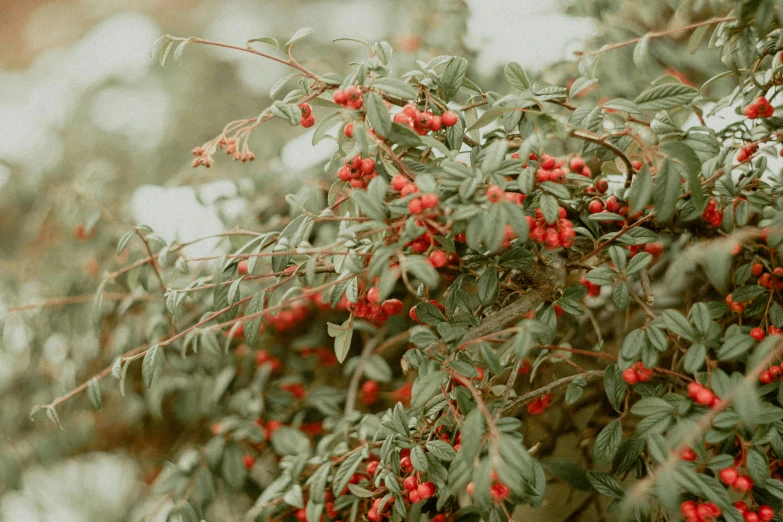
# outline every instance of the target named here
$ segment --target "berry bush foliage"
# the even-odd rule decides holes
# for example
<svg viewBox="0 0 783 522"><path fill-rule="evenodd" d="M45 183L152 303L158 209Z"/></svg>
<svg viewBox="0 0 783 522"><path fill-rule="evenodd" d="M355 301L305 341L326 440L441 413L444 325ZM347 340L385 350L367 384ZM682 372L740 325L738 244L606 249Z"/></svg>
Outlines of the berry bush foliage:
<svg viewBox="0 0 783 522"><path fill-rule="evenodd" d="M187 410L195 433L154 478L153 491L172 500L171 520L199 521L218 491L233 491L248 520L355 521L502 521L563 502L547 496L549 486L562 485L585 497L566 520L578 520L590 507L601 520L783 521L783 363L783 256L783 209L780 170L773 167L783 141L775 106L783 82L781 6L772 0L728 1L722 16L579 55L579 77L565 86L532 80L516 62L505 66L506 93L486 91L469 78L466 58L440 55L401 74L389 69L391 45L351 38L368 52L345 76L313 70L294 58L291 49L313 31L303 28L286 43L259 37L243 47L193 38L162 37L152 52L162 62L181 59L186 46L222 46L285 64L292 70L272 90L278 99L256 117L230 122L212 139L193 150L193 167L215 167L227 156L242 162L255 160L250 143L272 119L312 129L313 144L332 139L336 148L315 188L286 198L287 212L261 221L256 229L227 232L234 245L231 253L196 259L185 257L185 244L165 242L147 227L138 226L119 240L117 252L137 259L109 275L97 291L95 311L104 331L143 328L148 342L131 349L73 391L35 409L59 424L58 407L84 392L96 409L109 389L142 388L159 409ZM604 99L593 72L600 58L620 47L635 45L634 59L656 38L690 33L689 50L708 47L723 63L724 71L697 87L673 75L662 76L632 99ZM135 304L108 306L110 294L140 287L146 297Z"/></svg>

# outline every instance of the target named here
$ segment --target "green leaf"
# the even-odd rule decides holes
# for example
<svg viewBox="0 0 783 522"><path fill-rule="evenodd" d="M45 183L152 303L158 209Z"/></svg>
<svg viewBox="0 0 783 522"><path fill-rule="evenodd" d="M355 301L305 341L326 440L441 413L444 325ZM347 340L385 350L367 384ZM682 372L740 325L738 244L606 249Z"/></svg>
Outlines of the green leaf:
<svg viewBox="0 0 783 522"><path fill-rule="evenodd" d="M427 451L440 460L451 461L455 458L457 453L453 446L446 441L438 440L431 440L426 443Z"/></svg>
<svg viewBox="0 0 783 522"><path fill-rule="evenodd" d="M697 91L692 87L677 83L664 83L652 87L642 92L634 101L641 110L662 110L675 108L691 102L697 95Z"/></svg>
<svg viewBox="0 0 783 522"><path fill-rule="evenodd" d="M142 374L144 383L146 388L150 388L152 384L157 363L159 347L158 343L148 349L143 359L142 366Z"/></svg>
<svg viewBox="0 0 783 522"><path fill-rule="evenodd" d="M752 347L754 346L755 342L749 335L742 333L738 333L726 339L717 354L720 360L727 360L734 359L743 355Z"/></svg>
<svg viewBox="0 0 783 522"><path fill-rule="evenodd" d="M239 445L234 442L230 442L226 447L221 462L221 475L228 486L235 490L240 489L244 484L247 475L247 471L244 465L244 453Z"/></svg>
<svg viewBox="0 0 783 522"><path fill-rule="evenodd" d="M646 252L640 252L630 259L624 271L624 272L628 277L642 270L648 266L652 260L652 255Z"/></svg>
<svg viewBox="0 0 783 522"><path fill-rule="evenodd" d="M661 147L671 159L681 166L681 168L685 173L689 183L689 189L691 193L690 198L696 208L700 213L706 205L706 197L701 182L700 177L702 162L691 147L682 142L666 142Z"/></svg>
<svg viewBox="0 0 783 522"><path fill-rule="evenodd" d="M450 101L457 93L462 86L465 80L467 68L467 60L460 57L452 57L440 77L440 83L443 93L445 101Z"/></svg>
<svg viewBox="0 0 783 522"><path fill-rule="evenodd" d="M260 331L261 324L263 320L263 315L260 314L264 311L265 299L265 291L258 291L251 299L245 311L245 315L254 315L258 314L258 317L245 322L243 328L245 340L252 346L254 346Z"/></svg>
<svg viewBox="0 0 783 522"><path fill-rule="evenodd" d="M91 403L96 410L101 409L102 403L102 393L98 379L96 377L92 377L88 382L87 391L87 395Z"/></svg>
<svg viewBox="0 0 783 522"><path fill-rule="evenodd" d="M517 62L509 62L504 69L504 74L507 81L510 85L522 91L527 89L531 86L528 77L522 67Z"/></svg>
<svg viewBox="0 0 783 522"><path fill-rule="evenodd" d="M585 378L580 378L571 382L566 389L565 398L566 404L571 405L575 403L582 397L587 382Z"/></svg>
<svg viewBox="0 0 783 522"><path fill-rule="evenodd" d="M281 426L272 434L272 444L276 452L281 455L295 455L305 454L310 451L310 440L300 430L287 426Z"/></svg>
<svg viewBox="0 0 783 522"><path fill-rule="evenodd" d="M649 43L650 39L650 34L648 33L641 37L635 46L633 51L632 58L633 63L637 68L642 69L644 68L645 62L648 56Z"/></svg>
<svg viewBox="0 0 783 522"><path fill-rule="evenodd" d="M395 78L389 77L381 77L372 82L371 86L380 90L384 93L394 96L406 101L414 99L416 96L416 89L411 84Z"/></svg>
<svg viewBox="0 0 783 522"><path fill-rule="evenodd" d="M619 111L626 112L630 115L638 117L642 117L642 112L640 108L635 103L623 98L617 98L608 101L603 104L604 109L611 109Z"/></svg>
<svg viewBox="0 0 783 522"><path fill-rule="evenodd" d="M688 53L692 55L696 52L703 38L710 26L704 25L695 30L691 36L688 43Z"/></svg>
<svg viewBox="0 0 783 522"><path fill-rule="evenodd" d="M442 392L441 387L446 381L447 375L444 371L436 370L418 376L414 382L411 393L411 407L416 408L421 407L434 397Z"/></svg>
<svg viewBox="0 0 783 522"><path fill-rule="evenodd" d="M251 43L263 43L271 46L279 50L280 45L277 39L270 37L258 37L260 38L255 38L247 41L247 45L250 46Z"/></svg>
<svg viewBox="0 0 783 522"><path fill-rule="evenodd" d="M373 197L368 191L360 190L351 190L349 193L350 199L355 202L363 214L382 223L385 222L387 215L387 211L386 204L380 199Z"/></svg>
<svg viewBox="0 0 783 522"><path fill-rule="evenodd" d="M695 344L690 347L687 352L683 363L685 371L689 373L696 373L705 363L707 352L706 346L703 344Z"/></svg>
<svg viewBox="0 0 783 522"><path fill-rule="evenodd" d="M607 424L601 431L596 438L593 450L594 456L598 464L604 464L610 462L617 452L622 442L622 426L619 419L615 419Z"/></svg>
<svg viewBox="0 0 783 522"><path fill-rule="evenodd" d="M131 238L135 235L135 231L129 231L124 234L119 241L117 247L117 255L120 256L126 247Z"/></svg>
<svg viewBox="0 0 783 522"><path fill-rule="evenodd" d="M539 200L539 206L547 223L552 224L558 220L559 214L557 200L553 196L546 194L542 194Z"/></svg>
<svg viewBox="0 0 783 522"><path fill-rule="evenodd" d="M687 339L693 341L695 336L695 332L689 321L679 312L675 310L665 310L662 315L666 328L677 335Z"/></svg>
<svg viewBox="0 0 783 522"><path fill-rule="evenodd" d="M446 321L446 319L442 312L434 305L428 302L422 302L417 304L415 308L417 318L426 324L436 325Z"/></svg>
<svg viewBox="0 0 783 522"><path fill-rule="evenodd" d="M353 333L352 319L348 318L342 325L338 325L331 323L327 323L327 329L329 336L334 338L334 346L336 357L341 364L345 359L350 349Z"/></svg>
<svg viewBox="0 0 783 522"><path fill-rule="evenodd" d="M621 372L616 363L607 367L604 372L604 386L607 397L611 405L618 411L621 403L627 387L627 384L621 379Z"/></svg>
<svg viewBox="0 0 783 522"><path fill-rule="evenodd" d="M497 270L493 267L489 266L482 274L478 281L478 293L480 302L485 306L489 306L497 299L499 291L499 282Z"/></svg>
<svg viewBox="0 0 783 522"><path fill-rule="evenodd" d="M332 490L335 496L339 497L347 485L353 475L365 457L365 450L356 451L347 457L340 465L335 473L332 485Z"/></svg>
<svg viewBox="0 0 783 522"><path fill-rule="evenodd" d="M630 215L634 215L643 210L649 203L652 196L652 180L647 165L644 165L642 169L635 173L633 182L627 194L627 199L630 205Z"/></svg>
<svg viewBox="0 0 783 522"><path fill-rule="evenodd" d="M285 45L286 50L293 44L298 41L303 39L311 35L315 32L312 28L305 27L296 31L292 37L288 41Z"/></svg>
<svg viewBox="0 0 783 522"><path fill-rule="evenodd" d="M608 474L593 470L587 472L587 479L594 489L600 493L611 498L620 499L624 497L624 491L618 482Z"/></svg>
<svg viewBox="0 0 783 522"><path fill-rule="evenodd" d="M656 211L656 219L660 222L666 222L673 216L676 209L680 188L680 175L668 159L664 159L660 164L655 179L655 185L653 193L653 199Z"/></svg>
<svg viewBox="0 0 783 522"><path fill-rule="evenodd" d="M412 465L416 471L423 472L427 472L429 469L428 462L425 454L423 450L420 445L415 445L411 450L410 456Z"/></svg>
<svg viewBox="0 0 783 522"><path fill-rule="evenodd" d="M377 93L371 92L363 97L368 120L377 134L385 138L390 137L392 130L392 121L390 113L383 99Z"/></svg>
<svg viewBox="0 0 783 522"><path fill-rule="evenodd" d="M768 291L763 287L759 285L746 285L736 289L732 294L732 300L736 302L745 303L768 293Z"/></svg>

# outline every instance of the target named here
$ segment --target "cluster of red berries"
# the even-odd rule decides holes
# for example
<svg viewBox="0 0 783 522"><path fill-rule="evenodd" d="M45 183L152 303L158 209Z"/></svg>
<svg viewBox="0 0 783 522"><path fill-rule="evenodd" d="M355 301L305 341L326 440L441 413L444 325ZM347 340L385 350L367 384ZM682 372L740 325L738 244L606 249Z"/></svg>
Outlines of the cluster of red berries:
<svg viewBox="0 0 783 522"><path fill-rule="evenodd" d="M726 485L731 487L735 491L739 493L747 493L753 487L753 481L749 475L740 475L737 469L733 467L723 468L719 473L719 479Z"/></svg>
<svg viewBox="0 0 783 522"><path fill-rule="evenodd" d="M775 110L767 99L763 95L744 108L743 114L750 119L755 119L759 117L764 118L768 118L772 116Z"/></svg>
<svg viewBox="0 0 783 522"><path fill-rule="evenodd" d="M286 391L292 395L298 400L304 399L306 395L306 388L300 383L284 383L279 386L282 390Z"/></svg>
<svg viewBox="0 0 783 522"><path fill-rule="evenodd" d="M313 114L311 105L308 103L303 103L298 106L301 111L301 115L300 124L302 127L309 128L315 124L315 119Z"/></svg>
<svg viewBox="0 0 783 522"><path fill-rule="evenodd" d="M771 522L775 517L775 511L768 505L760 505L754 513L745 502L739 501L734 504L734 507L739 510L745 522Z"/></svg>
<svg viewBox="0 0 783 522"><path fill-rule="evenodd" d="M630 368L625 369L622 373L622 377L625 382L632 385L636 384L639 382L648 382L653 376L653 370L645 367L643 363L637 360Z"/></svg>
<svg viewBox="0 0 783 522"><path fill-rule="evenodd" d="M526 195L522 193L511 192L507 192L497 185L490 185L486 191L486 199L491 203L498 203L505 200L506 201L514 203L519 206L523 204L526 198Z"/></svg>
<svg viewBox="0 0 783 522"><path fill-rule="evenodd" d="M268 351L264 350L259 350L255 355L255 362L257 367L261 367L266 365L269 366L271 372L276 372L280 370L282 366L282 361L278 358L271 355Z"/></svg>
<svg viewBox="0 0 783 522"><path fill-rule="evenodd" d="M392 504L388 502L383 506L383 510L381 510L381 506L382 498L381 497L374 499L372 506L368 512L366 516L369 521L379 521L383 520L389 516L391 505Z"/></svg>
<svg viewBox="0 0 783 522"><path fill-rule="evenodd" d="M361 108L363 103L361 90L354 86L350 86L343 90L338 90L334 92L333 97L334 102L346 108L359 109Z"/></svg>
<svg viewBox="0 0 783 522"><path fill-rule="evenodd" d="M721 402L712 390L696 382L690 382L687 387L690 398L698 404L712 408L715 408L721 405Z"/></svg>
<svg viewBox="0 0 783 522"><path fill-rule="evenodd" d="M741 302L734 302L731 294L728 294L725 299L726 304L729 305L731 311L739 314L743 313L745 309L745 303Z"/></svg>
<svg viewBox="0 0 783 522"><path fill-rule="evenodd" d="M333 349L325 347L308 348L310 347L301 349L299 353L303 357L315 356L318 360L318 365L324 367L332 367L339 363Z"/></svg>
<svg viewBox="0 0 783 522"><path fill-rule="evenodd" d="M756 268L757 264L760 267L760 263L755 263L752 268L752 274L754 270L759 273L758 278L758 284L770 290L774 289L779 290L783 290L783 267L775 267L772 272L762 272L764 267L758 268Z"/></svg>
<svg viewBox="0 0 783 522"><path fill-rule="evenodd" d="M443 441L449 443L451 442L451 435L445 426L438 426L435 433L438 438ZM454 441L453 448L458 452L461 447L461 431L457 430L454 436ZM483 379L483 373L482 376Z"/></svg>
<svg viewBox="0 0 783 522"><path fill-rule="evenodd" d="M415 503L426 500L434 496L437 491L435 484L432 482L428 482L420 483L417 475L410 475L403 480L403 485L408 495L408 499L413 503Z"/></svg>
<svg viewBox="0 0 783 522"><path fill-rule="evenodd" d="M772 365L769 369L762 372L759 377L760 382L764 384L768 384L774 381L779 380L783 377L783 364L779 365ZM751 337L754 330L760 330L763 336L763 330L759 328L754 328L751 332Z"/></svg>
<svg viewBox="0 0 783 522"><path fill-rule="evenodd" d="M535 218L526 215L530 238L537 243L546 245L551 248L556 248L561 246L567 248L573 244L573 240L576 234L573 228L573 224L570 220L566 218L567 214L563 207L558 207L558 215L559 219L554 223L550 224L544 220L543 213L540 208L535 210Z"/></svg>
<svg viewBox="0 0 783 522"><path fill-rule="evenodd" d="M377 173L375 169L375 161L370 158L362 158L359 154L351 158L346 158L342 167L338 171L338 177L343 181L349 182L352 188L366 188L370 180L376 177Z"/></svg>
<svg viewBox="0 0 783 522"><path fill-rule="evenodd" d="M416 132L420 135L425 135L431 131L436 132L440 131L443 127L450 127L456 124L458 120L458 116L452 111L446 111L441 116L433 114L431 111L421 111L413 104L408 103L404 106L401 112L394 115L393 120L396 123L407 126Z"/></svg>
<svg viewBox="0 0 783 522"><path fill-rule="evenodd" d="M309 313L307 305L303 303L295 303L281 310L275 316L268 312L264 316L264 323L261 328L268 327L272 328L278 332L287 332L294 329L306 319Z"/></svg>
<svg viewBox="0 0 783 522"><path fill-rule="evenodd" d="M552 403L552 395L547 393L543 396L535 399L527 404L527 411L532 415L538 415L543 413Z"/></svg>
<svg viewBox="0 0 783 522"><path fill-rule="evenodd" d="M439 203L439 198L437 194L433 193L426 193L412 199L408 203L407 207L409 212L414 215L418 215L423 213L427 210L430 210L438 207ZM407 185L417 188L412 192L418 192L418 189L415 184Z"/></svg>
<svg viewBox="0 0 783 522"><path fill-rule="evenodd" d="M356 303L349 302L347 306L348 310L353 313L355 317L367 319L376 324L381 324L385 322L389 316L398 314L402 311L403 303L398 299L388 299L380 302L380 290L376 287L371 287L364 296L359 298Z"/></svg>
<svg viewBox="0 0 783 522"><path fill-rule="evenodd" d="M335 509L334 495L329 491L325 491L324 494L325 500L324 505L324 509L330 520L336 520L339 514ZM301 522L308 522L307 510L303 508L296 510L294 514L297 520ZM319 522L324 522L324 517L322 514Z"/></svg>
<svg viewBox="0 0 783 522"><path fill-rule="evenodd" d="M697 503L691 499L682 503L680 507L685 522L710 522L715 520L721 516L721 511L718 506L711 502Z"/></svg>
<svg viewBox="0 0 783 522"><path fill-rule="evenodd" d="M549 181L561 184L566 182L566 172L561 168L564 164L564 160L556 160L551 155L543 154L540 159L538 166L539 167L536 173L536 179L539 183Z"/></svg>
<svg viewBox="0 0 783 522"><path fill-rule="evenodd" d="M715 228L719 227L722 222L723 218L723 213L717 210L717 205L714 199L710 198L710 199L705 209L702 214L702 219Z"/></svg>

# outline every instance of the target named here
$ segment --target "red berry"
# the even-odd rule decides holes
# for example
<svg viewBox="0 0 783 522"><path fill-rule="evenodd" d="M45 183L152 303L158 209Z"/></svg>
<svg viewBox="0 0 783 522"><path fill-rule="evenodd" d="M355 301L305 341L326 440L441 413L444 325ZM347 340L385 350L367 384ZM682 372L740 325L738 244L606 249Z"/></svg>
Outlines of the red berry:
<svg viewBox="0 0 783 522"><path fill-rule="evenodd" d="M410 319L418 323L421 323L416 314L416 308L414 305L409 311L409 315Z"/></svg>
<svg viewBox="0 0 783 522"><path fill-rule="evenodd" d="M368 301L371 303L379 303L380 301L380 291L377 287L373 287L368 290L368 291L366 296Z"/></svg>
<svg viewBox="0 0 783 522"><path fill-rule="evenodd" d="M423 205L425 209L431 209L437 207L439 203L439 198L437 194L431 193L425 193L420 198Z"/></svg>
<svg viewBox="0 0 783 522"><path fill-rule="evenodd" d="M608 190L608 181L605 179L598 179L597 181L596 179L595 187L598 192L603 194L604 193Z"/></svg>
<svg viewBox="0 0 783 522"><path fill-rule="evenodd" d="M443 125L447 127L450 127L456 124L459 120L457 114L452 111L447 111L441 117Z"/></svg>
<svg viewBox="0 0 783 522"><path fill-rule="evenodd" d="M497 203L503 200L504 196L504 191L500 186L496 185L492 185L487 188L486 195L488 201L492 203Z"/></svg>
<svg viewBox="0 0 783 522"><path fill-rule="evenodd" d="M367 464L366 468L365 468L367 473L373 477L376 471L379 466L379 462L377 461L372 461Z"/></svg>
<svg viewBox="0 0 783 522"><path fill-rule="evenodd" d="M314 116L311 115L305 118L303 117L300 121L301 126L307 128L311 127L315 124L315 120Z"/></svg>
<svg viewBox="0 0 783 522"><path fill-rule="evenodd" d="M719 477L721 481L725 484L730 486L734 484L737 480L739 476L738 472L737 472L736 468L731 467L722 469L719 473Z"/></svg>
<svg viewBox="0 0 783 522"><path fill-rule="evenodd" d="M753 482L751 478L747 475L743 475L736 478L736 479L732 484L733 489L738 492L743 493L748 492L752 488Z"/></svg>
<svg viewBox="0 0 783 522"><path fill-rule="evenodd" d="M412 491L418 488L418 482L417 478L413 475L406 477L403 482L403 485L406 491Z"/></svg>
<svg viewBox="0 0 783 522"><path fill-rule="evenodd" d="M248 261L246 260L242 260L237 264L239 276L240 275L246 275L249 273L248 270Z"/></svg>
<svg viewBox="0 0 783 522"><path fill-rule="evenodd" d="M310 104L308 103L304 103L299 105L299 109L301 110L301 118L305 118L309 117L312 113L312 108Z"/></svg>
<svg viewBox="0 0 783 522"><path fill-rule="evenodd" d="M447 264L447 256L445 252L441 250L436 250L430 253L429 259L431 264L434 268L441 268Z"/></svg>
<svg viewBox="0 0 783 522"><path fill-rule="evenodd" d="M428 499L435 495L436 491L436 485L432 482L426 482L419 485L417 491L422 500Z"/></svg>
<svg viewBox="0 0 783 522"><path fill-rule="evenodd" d="M569 166L572 172L577 173L581 173L581 172L585 166L585 162L583 158L579 156L574 156L570 161Z"/></svg>
<svg viewBox="0 0 783 522"><path fill-rule="evenodd" d="M752 265L752 269L751 272L754 277L758 277L763 271L763 266L761 263L757 262Z"/></svg>
<svg viewBox="0 0 783 522"><path fill-rule="evenodd" d="M384 314L388 316L395 315L399 314L402 310L403 304L399 299L390 299L382 302L382 310Z"/></svg>
<svg viewBox="0 0 783 522"><path fill-rule="evenodd" d="M759 327L755 327L750 330L750 335L754 340L759 341L763 340L765 336L765 333L763 329Z"/></svg>
<svg viewBox="0 0 783 522"><path fill-rule="evenodd" d="M410 213L415 215L420 214L424 211L424 207L422 202L420 198L416 198L409 201L408 205L408 209Z"/></svg>
<svg viewBox="0 0 783 522"><path fill-rule="evenodd" d="M769 371L764 371L760 374L759 379L762 384L768 384L773 380Z"/></svg>
<svg viewBox="0 0 783 522"><path fill-rule="evenodd" d="M442 120L441 116L433 115L430 122L429 127L430 130L434 132L440 131L442 127Z"/></svg>
<svg viewBox="0 0 783 522"><path fill-rule="evenodd" d="M375 161L370 158L366 158L361 160L360 169L363 174L369 174L375 170Z"/></svg>
<svg viewBox="0 0 783 522"><path fill-rule="evenodd" d="M334 102L338 104L343 105L346 103L346 99L345 92L341 90L338 90L334 92L333 97Z"/></svg>
<svg viewBox="0 0 783 522"><path fill-rule="evenodd" d="M768 522L772 520L775 516L775 512L771 507L766 505L763 505L759 507L757 512L759 520L762 522Z"/></svg>
<svg viewBox="0 0 783 522"><path fill-rule="evenodd" d="M633 368L628 368L622 372L622 377L625 382L632 385L637 383L639 380L637 373Z"/></svg>
<svg viewBox="0 0 783 522"><path fill-rule="evenodd" d="M428 112L420 112L415 118L414 122L416 126L423 129L427 129L430 127L432 120L432 114Z"/></svg>
<svg viewBox="0 0 783 522"><path fill-rule="evenodd" d="M353 138L354 134L354 124L352 123L347 123L344 128L343 131L345 136L349 138Z"/></svg>
<svg viewBox="0 0 783 522"><path fill-rule="evenodd" d="M401 174L393 176L391 184L392 188L396 191L400 191L408 184L408 180L406 176Z"/></svg>
<svg viewBox="0 0 783 522"><path fill-rule="evenodd" d="M744 514L743 513L744 522L759 522L760 520L759 516L755 513L749 511Z"/></svg>
<svg viewBox="0 0 783 522"><path fill-rule="evenodd" d="M403 107L402 112L411 118L412 118L416 117L419 111L418 111L417 107L413 104L407 104Z"/></svg>
<svg viewBox="0 0 783 522"><path fill-rule="evenodd" d="M413 469L410 457L409 456L405 456L400 459L400 468L402 472L406 473L410 473Z"/></svg>
<svg viewBox="0 0 783 522"><path fill-rule="evenodd" d="M490 493L492 498L494 502L501 502L510 495L510 489L506 485L500 482L496 482L490 486Z"/></svg>
<svg viewBox="0 0 783 522"><path fill-rule="evenodd" d="M254 465L256 460L254 456L248 455L244 455L243 460L244 465L247 470L251 469Z"/></svg>
<svg viewBox="0 0 783 522"><path fill-rule="evenodd" d="M555 159L551 155L546 154L542 155L539 165L542 169L547 170L552 170L556 165Z"/></svg>
<svg viewBox="0 0 783 522"><path fill-rule="evenodd" d="M599 212L602 212L604 208L603 203L599 200L593 200L589 203L588 207L589 211L591 214L595 214Z"/></svg>
<svg viewBox="0 0 783 522"><path fill-rule="evenodd" d="M693 449L689 448L691 447L687 447L681 451L680 454L680 458L683 460L688 461L692 461L696 460L697 456Z"/></svg>

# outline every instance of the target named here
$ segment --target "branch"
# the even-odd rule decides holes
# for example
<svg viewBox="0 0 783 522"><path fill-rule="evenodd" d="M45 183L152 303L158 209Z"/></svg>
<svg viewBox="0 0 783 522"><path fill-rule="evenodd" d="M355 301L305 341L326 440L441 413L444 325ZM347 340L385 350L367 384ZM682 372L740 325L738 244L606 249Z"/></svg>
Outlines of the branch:
<svg viewBox="0 0 783 522"><path fill-rule="evenodd" d="M520 396L502 408L501 413L508 411L519 405L524 404L545 395L555 389L561 387L579 379L584 378L587 382L603 377L605 371L599 370L592 370L562 378L540 388Z"/></svg>
<svg viewBox="0 0 783 522"><path fill-rule="evenodd" d="M575 129L571 129L568 133L569 135L601 146L610 150L624 162L627 168L627 174L625 186L626 188L630 187L635 171L631 161L622 150L607 141L606 137L602 137L586 131Z"/></svg>

